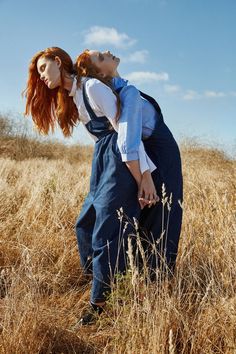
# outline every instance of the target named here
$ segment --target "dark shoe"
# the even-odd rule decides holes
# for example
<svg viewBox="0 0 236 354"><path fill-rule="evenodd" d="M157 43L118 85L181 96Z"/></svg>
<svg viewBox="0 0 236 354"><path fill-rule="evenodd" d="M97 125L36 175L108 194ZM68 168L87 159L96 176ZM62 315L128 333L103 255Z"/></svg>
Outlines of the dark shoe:
<svg viewBox="0 0 236 354"><path fill-rule="evenodd" d="M103 308L94 304L90 303L90 307L84 314L80 319L77 324L76 327L79 326L90 325L95 324L99 316L103 311Z"/></svg>

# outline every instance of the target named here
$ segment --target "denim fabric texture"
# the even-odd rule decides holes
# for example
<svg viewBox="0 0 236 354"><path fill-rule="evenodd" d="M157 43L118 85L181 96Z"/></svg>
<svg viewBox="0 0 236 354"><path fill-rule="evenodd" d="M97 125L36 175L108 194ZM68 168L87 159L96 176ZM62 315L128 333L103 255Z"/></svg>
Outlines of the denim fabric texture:
<svg viewBox="0 0 236 354"><path fill-rule="evenodd" d="M179 203L183 198L183 188L180 153L178 146L172 134L164 122L162 114L158 105L152 98L140 92L145 98L150 101L156 111L157 118L151 135L144 140L145 150L158 168L151 173L159 196L161 196L163 182L168 196L172 193L171 211L165 210L163 224L163 205L159 203L152 207L141 210L137 199L138 189L137 183L122 160L121 153L118 144L118 134L114 131L109 130L106 117L99 117L99 121L89 107L89 103L85 95L86 104L92 123L86 127L89 132L97 136L98 140L95 144L90 182L90 191L84 202L83 206L75 226L81 262L85 272L91 272L93 277L91 295L91 302L95 303L106 299L106 295L110 290L110 283L118 272L125 272L127 265L126 252L128 235L135 232L133 225L129 223L124 231L125 220L119 219L117 211L122 207L124 212L131 221L135 217L139 222L141 231L145 236L144 248L150 253L149 262L149 268L155 270L160 264L156 257L152 256L151 243L158 241L164 229L164 250L162 255L167 261L168 266L174 271L182 222L182 209Z"/></svg>

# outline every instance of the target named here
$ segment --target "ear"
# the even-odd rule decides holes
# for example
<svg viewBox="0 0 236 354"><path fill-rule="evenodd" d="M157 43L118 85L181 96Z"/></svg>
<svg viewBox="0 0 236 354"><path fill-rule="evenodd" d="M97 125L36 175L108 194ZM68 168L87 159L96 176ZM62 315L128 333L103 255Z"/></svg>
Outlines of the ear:
<svg viewBox="0 0 236 354"><path fill-rule="evenodd" d="M62 63L60 58L57 56L55 57L55 61L58 65L60 69Z"/></svg>

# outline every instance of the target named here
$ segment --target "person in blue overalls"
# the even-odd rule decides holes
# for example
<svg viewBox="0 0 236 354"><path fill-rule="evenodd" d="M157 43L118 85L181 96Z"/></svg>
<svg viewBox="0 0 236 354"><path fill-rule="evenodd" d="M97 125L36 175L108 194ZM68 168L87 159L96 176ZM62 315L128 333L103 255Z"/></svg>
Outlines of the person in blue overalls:
<svg viewBox="0 0 236 354"><path fill-rule="evenodd" d="M33 120L40 133L46 134L58 124L62 130L65 137L70 136L76 123L81 121L95 141L95 145L90 183L90 190L76 224L76 228L82 265L86 271L92 271L91 305L95 312L101 312L106 299L106 292L110 292L110 282L116 273L126 271L126 255L128 234L134 233L132 222L126 225L122 217L118 218L117 211L122 208L125 215L132 220L133 216L138 219L141 211L145 209L146 205L151 208L159 200L151 173L157 169L145 151L143 142L139 143L137 151L127 151L124 164L118 141L120 133L118 128L119 104L119 96L113 90L109 80L101 76L90 78L75 71L72 60L68 54L59 47L51 47L39 52L32 58L29 68L29 77L25 93L27 98L25 115L31 114ZM93 319L93 312L91 312L80 320L82 324L90 323ZM119 60L112 60L110 53L107 57L110 66L115 71ZM106 94L111 95L108 100ZM97 69L92 63L92 68Z"/></svg>
<svg viewBox="0 0 236 354"><path fill-rule="evenodd" d="M157 168L150 173L156 187L156 191L152 196L140 194L138 198L153 199L158 195L163 196L162 203L154 203L150 208L146 207L142 208L139 213L131 208L131 215L138 215L139 227L145 240L144 244L148 254L148 263L152 278L155 278L155 270L163 264L167 267L169 274L173 274L175 267L182 221L183 184L180 152L177 144L172 134L166 125L159 105L153 98L140 91L126 80L120 78L117 69L120 60L108 51L104 52L93 50L85 50L77 59L76 65L78 77L85 76L89 78L88 82L93 78L106 79L110 84L111 89L105 88L98 82L87 90L87 95L84 89L84 99L87 111L91 117L91 121L96 120L91 105L95 100L102 113L104 107L110 104L109 109L117 110L117 100L121 102L122 107L118 122L118 136L112 149L119 153L123 163L132 160L137 161L139 147L142 140L147 154ZM93 231L86 228L89 215L85 207L77 222L76 229L79 247L82 248L88 238L87 231L91 236ZM122 191L122 186L116 185L117 194ZM108 227L104 223L104 219L100 219L100 226ZM153 244L157 244L157 253L153 252ZM119 178L115 178L114 183L118 183ZM91 186L96 186L95 180Z"/></svg>

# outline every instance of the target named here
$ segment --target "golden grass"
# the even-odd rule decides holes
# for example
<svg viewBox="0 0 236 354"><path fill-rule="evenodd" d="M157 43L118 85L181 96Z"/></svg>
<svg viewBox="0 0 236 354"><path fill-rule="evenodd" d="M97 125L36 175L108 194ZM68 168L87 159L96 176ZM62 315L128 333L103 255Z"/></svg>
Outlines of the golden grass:
<svg viewBox="0 0 236 354"><path fill-rule="evenodd" d="M12 354L31 353L170 353L236 353L236 303L235 182L235 161L229 161L220 151L188 146L182 147L184 182L184 219L177 266L177 274L171 282L166 280L150 284L144 282L142 276L131 269L127 276L117 282L108 307L108 316L103 315L97 324L88 328L74 328L75 324L89 298L90 281L82 275L74 230L74 224L88 189L91 157L91 148L44 144L18 137L18 144L13 136L1 136L0 181L0 353Z"/></svg>

